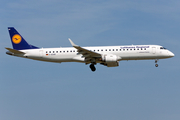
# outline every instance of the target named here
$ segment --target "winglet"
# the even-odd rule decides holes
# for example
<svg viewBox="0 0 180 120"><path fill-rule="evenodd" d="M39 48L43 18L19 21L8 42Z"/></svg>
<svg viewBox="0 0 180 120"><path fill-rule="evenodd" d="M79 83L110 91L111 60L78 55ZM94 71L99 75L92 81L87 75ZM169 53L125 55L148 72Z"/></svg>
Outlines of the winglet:
<svg viewBox="0 0 180 120"><path fill-rule="evenodd" d="M72 46L74 47L75 46L79 46L75 44L74 44L72 40L69 38L69 40Z"/></svg>

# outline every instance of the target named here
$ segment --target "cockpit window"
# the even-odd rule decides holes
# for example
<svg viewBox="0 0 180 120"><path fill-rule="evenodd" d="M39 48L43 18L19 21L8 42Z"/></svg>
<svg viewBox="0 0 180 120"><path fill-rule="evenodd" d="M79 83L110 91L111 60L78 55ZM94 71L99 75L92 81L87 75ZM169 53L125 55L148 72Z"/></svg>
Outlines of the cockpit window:
<svg viewBox="0 0 180 120"><path fill-rule="evenodd" d="M161 47L159 48L161 49L165 49L167 48Z"/></svg>

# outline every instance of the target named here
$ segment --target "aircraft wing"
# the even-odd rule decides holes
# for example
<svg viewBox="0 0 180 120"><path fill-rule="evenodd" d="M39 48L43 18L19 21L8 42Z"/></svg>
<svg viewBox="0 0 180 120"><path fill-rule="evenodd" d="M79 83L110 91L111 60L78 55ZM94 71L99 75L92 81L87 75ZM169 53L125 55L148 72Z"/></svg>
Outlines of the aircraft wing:
<svg viewBox="0 0 180 120"><path fill-rule="evenodd" d="M84 58L85 57L86 59L95 58L103 56L102 55L93 51L91 51L87 49L81 47L73 43L71 39L69 37L69 40L72 46L78 50L78 54L82 54Z"/></svg>

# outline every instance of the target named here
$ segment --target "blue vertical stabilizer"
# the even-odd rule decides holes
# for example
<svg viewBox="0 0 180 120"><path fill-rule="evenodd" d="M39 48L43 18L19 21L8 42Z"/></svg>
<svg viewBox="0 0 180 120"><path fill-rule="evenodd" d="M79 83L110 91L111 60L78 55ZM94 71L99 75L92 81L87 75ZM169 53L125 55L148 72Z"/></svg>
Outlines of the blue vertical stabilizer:
<svg viewBox="0 0 180 120"><path fill-rule="evenodd" d="M38 49L38 47L28 44L25 40L18 32L14 27L8 27L9 32L11 40L13 47L13 49L19 50L30 49Z"/></svg>

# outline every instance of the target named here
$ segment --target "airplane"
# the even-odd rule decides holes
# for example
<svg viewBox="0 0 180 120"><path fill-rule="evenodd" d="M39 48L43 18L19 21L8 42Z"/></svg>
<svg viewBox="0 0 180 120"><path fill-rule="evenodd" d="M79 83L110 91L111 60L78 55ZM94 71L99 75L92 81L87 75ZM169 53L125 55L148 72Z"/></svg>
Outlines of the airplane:
<svg viewBox="0 0 180 120"><path fill-rule="evenodd" d="M96 71L95 65L98 63L105 66L110 67L115 67L119 66L119 61L128 60L155 60L155 66L158 67L157 63L159 59L163 59L170 58L175 56L172 52L168 50L164 47L159 45L134 45L114 46L110 46L82 47L77 45L69 38L70 44L71 42L72 47L48 48L40 48L32 45L27 42L26 41L18 32L14 27L8 27L9 33L13 48L5 48L8 50L6 54L19 57L25 58L42 61L59 63L66 62L78 62L88 64L90 64L90 68L93 72Z"/></svg>

